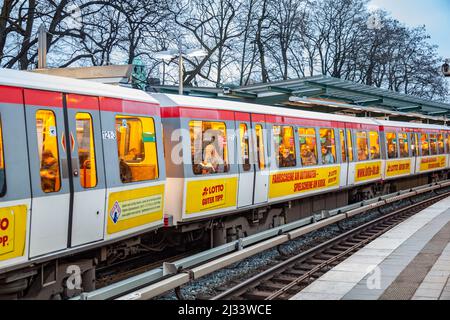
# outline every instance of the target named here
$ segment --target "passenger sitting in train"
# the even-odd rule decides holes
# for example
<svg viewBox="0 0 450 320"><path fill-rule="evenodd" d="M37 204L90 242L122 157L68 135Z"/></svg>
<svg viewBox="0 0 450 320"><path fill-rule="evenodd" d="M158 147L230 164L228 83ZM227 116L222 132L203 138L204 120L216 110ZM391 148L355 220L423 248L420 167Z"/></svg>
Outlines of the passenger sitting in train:
<svg viewBox="0 0 450 320"><path fill-rule="evenodd" d="M361 148L358 148L358 161L362 161L367 160L368 157L366 152L365 152L363 148L359 147Z"/></svg>
<svg viewBox="0 0 450 320"><path fill-rule="evenodd" d="M301 157L303 166L317 165L317 160L315 155L310 149L308 146L304 145L302 149Z"/></svg>
<svg viewBox="0 0 450 320"><path fill-rule="evenodd" d="M40 172L41 180L41 186L43 191L47 193L56 191L56 181L59 170L59 165L57 160L54 156L51 150L47 149L42 152L42 160Z"/></svg>
<svg viewBox="0 0 450 320"><path fill-rule="evenodd" d="M128 162L129 161L134 161L138 159L139 155L139 154L136 148L131 148L126 155L125 154L124 160Z"/></svg>
<svg viewBox="0 0 450 320"><path fill-rule="evenodd" d="M388 144L388 158L392 159L393 158L397 158L397 154L396 149L393 143L389 143L391 144Z"/></svg>
<svg viewBox="0 0 450 320"><path fill-rule="evenodd" d="M371 158L374 159L378 159L380 158L380 154L375 146L372 146L371 149Z"/></svg>
<svg viewBox="0 0 450 320"><path fill-rule="evenodd" d="M127 163L122 159L120 159L119 167L120 169L120 178L123 183L127 183L132 182L132 173L131 169Z"/></svg>
<svg viewBox="0 0 450 320"><path fill-rule="evenodd" d="M204 170L209 171L205 173L214 173L219 171L219 166L224 164L224 162L222 158L219 154L217 150L216 143L216 137L212 136L210 141L209 143L205 148L204 154L203 169Z"/></svg>
<svg viewBox="0 0 450 320"><path fill-rule="evenodd" d="M292 167L296 166L296 161L294 157L290 152L290 149L288 148L283 148L283 150L284 151L280 152L279 159L279 167Z"/></svg>
<svg viewBox="0 0 450 320"><path fill-rule="evenodd" d="M322 153L322 160L323 164L334 164L335 160L330 148L327 147L323 145L321 149Z"/></svg>

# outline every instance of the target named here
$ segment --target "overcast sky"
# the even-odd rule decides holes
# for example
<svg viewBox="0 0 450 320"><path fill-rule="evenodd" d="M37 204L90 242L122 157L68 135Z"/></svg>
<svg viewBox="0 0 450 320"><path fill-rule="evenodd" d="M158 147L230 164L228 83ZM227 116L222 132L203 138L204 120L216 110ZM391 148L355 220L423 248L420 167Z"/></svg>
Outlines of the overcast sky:
<svg viewBox="0 0 450 320"><path fill-rule="evenodd" d="M390 12L393 17L402 22L410 26L414 26L425 25L427 31L431 37L431 43L439 45L438 53L445 58L450 58L450 0L371 0L370 5L376 8L380 8Z"/></svg>

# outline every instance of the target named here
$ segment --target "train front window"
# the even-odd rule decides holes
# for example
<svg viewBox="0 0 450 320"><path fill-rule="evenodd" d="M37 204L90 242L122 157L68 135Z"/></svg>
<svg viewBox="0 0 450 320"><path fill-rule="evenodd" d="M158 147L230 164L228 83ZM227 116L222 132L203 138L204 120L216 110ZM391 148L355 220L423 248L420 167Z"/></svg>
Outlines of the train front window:
<svg viewBox="0 0 450 320"><path fill-rule="evenodd" d="M61 187L60 175L57 128L55 114L49 110L38 110L36 113L36 128L38 152L40 166L41 188L46 193L58 192Z"/></svg>
<svg viewBox="0 0 450 320"><path fill-rule="evenodd" d="M336 152L335 139L334 130L330 128L321 128L319 131L320 135L321 147L322 163L325 164L332 164L336 163Z"/></svg>
<svg viewBox="0 0 450 320"><path fill-rule="evenodd" d="M302 166L308 166L317 165L317 151L316 136L316 132L314 128L298 128L299 135L300 153L301 158Z"/></svg>
<svg viewBox="0 0 450 320"><path fill-rule="evenodd" d="M421 136L421 148L422 156L429 156L430 154L430 148L428 138L428 134L422 133Z"/></svg>
<svg viewBox="0 0 450 320"><path fill-rule="evenodd" d="M370 158L371 160L380 159L380 148L379 133L375 131L371 131L370 133L369 131L370 149Z"/></svg>
<svg viewBox="0 0 450 320"><path fill-rule="evenodd" d="M251 169L249 151L249 138L247 124L243 123L242 122L239 126L240 139L241 153L241 162L244 171L248 171Z"/></svg>
<svg viewBox="0 0 450 320"><path fill-rule="evenodd" d="M78 154L80 173L80 183L83 188L94 188L97 184L97 180L96 165L92 118L89 113L76 113L76 135L78 150Z"/></svg>
<svg viewBox="0 0 450 320"><path fill-rule="evenodd" d="M400 157L403 158L409 157L409 150L408 141L408 137L407 133L399 133L398 136L400 153Z"/></svg>
<svg viewBox="0 0 450 320"><path fill-rule="evenodd" d="M386 132L386 137L387 155L388 159L394 159L398 158L397 136L397 134L393 132Z"/></svg>
<svg viewBox="0 0 450 320"><path fill-rule="evenodd" d="M116 138L117 142L119 164L120 178L123 183L127 183L157 179L159 175L156 145L156 138L155 127L153 118L121 115L117 115L115 119Z"/></svg>
<svg viewBox="0 0 450 320"><path fill-rule="evenodd" d="M275 150L278 150L277 161L278 167L296 167L296 156L295 147L294 132L293 127L289 126L281 126L273 125L273 131L275 143Z"/></svg>
<svg viewBox="0 0 450 320"><path fill-rule="evenodd" d="M437 138L436 134L430 134L430 149L431 155L437 155L438 153Z"/></svg>
<svg viewBox="0 0 450 320"><path fill-rule="evenodd" d="M229 171L226 129L225 123L221 122L194 121L190 121L189 125L190 129L192 165L194 174L201 175L224 173Z"/></svg>
<svg viewBox="0 0 450 320"><path fill-rule="evenodd" d="M0 119L0 197L4 196L6 192L6 182L5 169L5 165L3 147L3 140L2 127L1 116Z"/></svg>
<svg viewBox="0 0 450 320"><path fill-rule="evenodd" d="M444 136L443 134L439 134L437 135L438 143L438 148L439 154L445 154L444 140Z"/></svg>
<svg viewBox="0 0 450 320"><path fill-rule="evenodd" d="M358 161L364 161L369 159L368 144L368 140L367 133L364 131L357 131L356 134L357 151Z"/></svg>

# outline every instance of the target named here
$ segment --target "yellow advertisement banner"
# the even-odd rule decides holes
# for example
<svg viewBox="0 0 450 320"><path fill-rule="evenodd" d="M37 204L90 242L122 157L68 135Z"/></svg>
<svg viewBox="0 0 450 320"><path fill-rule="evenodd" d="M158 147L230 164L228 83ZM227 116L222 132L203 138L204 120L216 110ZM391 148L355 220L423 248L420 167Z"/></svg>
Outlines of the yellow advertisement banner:
<svg viewBox="0 0 450 320"><path fill-rule="evenodd" d="M404 160L400 160L386 161L386 170L385 168L386 173L386 177L390 177L399 175L410 174L411 166L411 159L408 159Z"/></svg>
<svg viewBox="0 0 450 320"><path fill-rule="evenodd" d="M446 165L446 156L432 156L434 157L430 157L422 158L420 164L420 171L426 171L435 169L444 168Z"/></svg>
<svg viewBox="0 0 450 320"><path fill-rule="evenodd" d="M381 160L376 162L362 163L356 164L355 169L355 181L357 182L375 179L377 178L381 178Z"/></svg>
<svg viewBox="0 0 450 320"><path fill-rule="evenodd" d="M276 198L318 190L340 185L339 184L340 168L338 165L333 167L321 168L305 169L290 171L279 172L270 175L269 194L269 198Z"/></svg>
<svg viewBox="0 0 450 320"><path fill-rule="evenodd" d="M25 251L26 233L27 211L27 205L19 205L10 207L0 208L0 261L23 256Z"/></svg>
<svg viewBox="0 0 450 320"><path fill-rule="evenodd" d="M162 221L163 217L164 185L160 185L156 186L148 187L132 190L127 190L119 192L111 193L109 197L108 206L107 233L111 234L158 221Z"/></svg>
<svg viewBox="0 0 450 320"><path fill-rule="evenodd" d="M220 209L223 208L232 207L237 205L237 177L229 178L203 180L187 181L186 198L186 214L191 214ZM251 193L251 190L247 191Z"/></svg>

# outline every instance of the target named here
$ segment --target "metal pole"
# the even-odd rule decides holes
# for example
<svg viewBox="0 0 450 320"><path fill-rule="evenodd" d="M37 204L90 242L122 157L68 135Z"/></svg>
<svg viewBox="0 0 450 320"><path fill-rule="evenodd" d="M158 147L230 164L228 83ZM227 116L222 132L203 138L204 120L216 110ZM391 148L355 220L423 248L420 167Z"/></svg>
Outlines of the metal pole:
<svg viewBox="0 0 450 320"><path fill-rule="evenodd" d="M43 69L47 67L47 32L44 24L41 24L38 30L38 67L39 69Z"/></svg>
<svg viewBox="0 0 450 320"><path fill-rule="evenodd" d="M180 49L179 56L179 95L183 95L183 56Z"/></svg>

